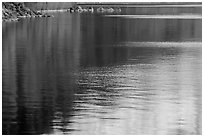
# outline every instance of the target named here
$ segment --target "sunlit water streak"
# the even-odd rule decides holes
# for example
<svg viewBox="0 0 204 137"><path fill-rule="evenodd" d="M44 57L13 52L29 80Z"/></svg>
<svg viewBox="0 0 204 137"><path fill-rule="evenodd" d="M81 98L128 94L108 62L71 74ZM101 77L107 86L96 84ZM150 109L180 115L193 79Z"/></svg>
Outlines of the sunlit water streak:
<svg viewBox="0 0 204 137"><path fill-rule="evenodd" d="M141 19L139 18L144 19L202 19L202 15L104 15L107 17L115 17L130 18L136 18Z"/></svg>
<svg viewBox="0 0 204 137"><path fill-rule="evenodd" d="M141 8L153 8L151 7L158 8L163 8L161 7L165 8L172 7L173 8L177 8L175 7L179 8L186 7L186 8L190 7L194 7L194 8L198 7L202 7L203 6L199 5L193 4L195 5L128 5L128 7ZM127 5L121 5L121 7L124 6L124 7Z"/></svg>
<svg viewBox="0 0 204 137"><path fill-rule="evenodd" d="M193 48L198 48L202 46L202 42L124 42L126 43L122 43L115 45L117 46L121 46L136 47L150 47L165 48L169 47L173 48L173 47L175 48L176 47L180 48L178 47Z"/></svg>

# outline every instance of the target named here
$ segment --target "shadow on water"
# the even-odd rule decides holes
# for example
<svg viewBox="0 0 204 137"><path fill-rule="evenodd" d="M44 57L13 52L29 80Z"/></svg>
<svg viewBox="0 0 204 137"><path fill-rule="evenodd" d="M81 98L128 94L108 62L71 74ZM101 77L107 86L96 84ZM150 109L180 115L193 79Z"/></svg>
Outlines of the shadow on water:
<svg viewBox="0 0 204 137"><path fill-rule="evenodd" d="M201 38L201 20L169 20L109 18L97 15L60 13L55 15L55 18L48 18L26 19L16 23L3 23L2 29L3 33L2 42L3 69L2 112L3 134L201 134Z"/></svg>
<svg viewBox="0 0 204 137"><path fill-rule="evenodd" d="M75 32L71 29L77 30L77 24L71 21L77 20L77 16L72 19L71 15L66 23L67 27L62 29L59 27L65 23L65 22L56 22L51 19L40 20L23 20L17 24L8 24L7 30L2 30L10 33L3 36L3 53L3 70L8 71L3 77L6 79L3 84L3 106L3 113L8 113L12 116L12 118L7 115L3 115L3 127L10 126L2 131L6 134L41 134L50 132L49 127L56 122L51 122L55 117L62 119L58 112L68 112L72 105L72 98L74 90L74 78L72 74L74 70L73 66L77 66L77 53L74 54L78 44L75 36L80 35ZM11 111L15 111L14 115L9 113ZM13 123L17 128L12 128ZM66 121L62 121L63 124L67 123ZM62 54L59 50L64 51ZM10 100L13 102L6 102ZM17 131L12 131L14 129ZM13 29L13 25L15 25ZM13 85L9 84L13 83Z"/></svg>

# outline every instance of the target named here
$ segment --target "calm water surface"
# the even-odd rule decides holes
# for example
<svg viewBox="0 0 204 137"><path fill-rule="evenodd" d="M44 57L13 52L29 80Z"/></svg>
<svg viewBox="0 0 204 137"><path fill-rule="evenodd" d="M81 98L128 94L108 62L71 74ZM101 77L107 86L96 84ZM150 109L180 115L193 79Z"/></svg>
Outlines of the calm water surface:
<svg viewBox="0 0 204 137"><path fill-rule="evenodd" d="M3 75L2 112L3 134L201 134L202 124L201 104L202 96L201 79L202 81L202 63L201 40L202 30L201 19L190 18L186 19L181 18L177 19L137 18L130 18L116 17L88 14L79 14L59 13L53 18L46 18L24 19L18 22L4 23L2 25L3 36L2 39Z"/></svg>

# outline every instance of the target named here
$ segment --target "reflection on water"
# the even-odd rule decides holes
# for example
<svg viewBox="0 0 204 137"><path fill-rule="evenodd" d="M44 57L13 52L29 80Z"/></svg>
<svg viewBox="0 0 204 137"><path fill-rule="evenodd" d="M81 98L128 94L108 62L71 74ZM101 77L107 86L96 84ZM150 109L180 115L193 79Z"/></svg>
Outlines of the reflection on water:
<svg viewBox="0 0 204 137"><path fill-rule="evenodd" d="M3 134L201 134L201 65L201 20L164 19L160 20L152 19L134 19L114 18L96 15L59 13L52 18L25 19L15 23L3 23L2 29L3 33L2 41L3 67L3 88L2 107Z"/></svg>

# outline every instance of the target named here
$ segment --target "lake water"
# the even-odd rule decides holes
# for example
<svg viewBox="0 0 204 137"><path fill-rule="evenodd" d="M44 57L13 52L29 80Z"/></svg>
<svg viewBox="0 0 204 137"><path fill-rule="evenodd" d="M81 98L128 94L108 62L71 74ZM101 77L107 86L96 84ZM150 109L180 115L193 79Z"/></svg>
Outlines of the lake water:
<svg viewBox="0 0 204 137"><path fill-rule="evenodd" d="M201 15L188 14L170 15L164 18L159 15L145 15L139 16L117 15L85 14L55 13L53 18L43 18L23 19L18 22L14 22L2 23L2 107L2 128L3 134L118 134L202 134L202 129L202 42L202 24Z"/></svg>

